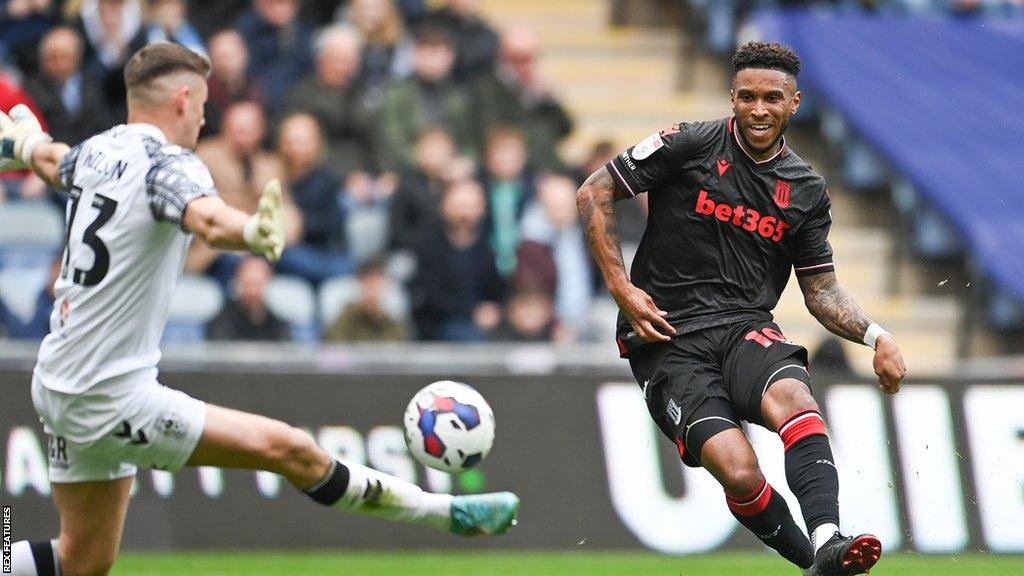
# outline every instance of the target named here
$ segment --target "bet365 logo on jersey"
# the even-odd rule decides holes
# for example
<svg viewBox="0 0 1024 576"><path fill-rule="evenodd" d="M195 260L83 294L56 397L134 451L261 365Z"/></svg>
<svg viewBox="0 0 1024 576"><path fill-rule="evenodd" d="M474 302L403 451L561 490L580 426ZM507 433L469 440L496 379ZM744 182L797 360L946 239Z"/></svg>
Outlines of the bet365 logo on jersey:
<svg viewBox="0 0 1024 576"><path fill-rule="evenodd" d="M731 223L735 226L747 231L756 233L767 239L777 242L781 241L786 230L790 228L789 224L773 216L763 216L755 209L741 205L732 206L723 202L717 203L709 198L706 190L700 190L696 203L695 212L705 216L712 216L722 222Z"/></svg>

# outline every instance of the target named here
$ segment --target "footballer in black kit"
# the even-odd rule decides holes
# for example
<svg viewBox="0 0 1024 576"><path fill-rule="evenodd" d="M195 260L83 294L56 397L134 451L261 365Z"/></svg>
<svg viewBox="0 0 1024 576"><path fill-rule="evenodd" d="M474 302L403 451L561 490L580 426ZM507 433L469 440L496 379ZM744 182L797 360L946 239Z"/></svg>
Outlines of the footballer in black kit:
<svg viewBox="0 0 1024 576"><path fill-rule="evenodd" d="M875 348L874 368L883 391L895 394L907 370L893 336L867 317L836 279L832 251L827 239L831 223L830 200L825 180L786 146L783 134L801 99L795 85L801 62L791 48L757 41L741 47L733 58L732 117L721 120L675 124L629 148L591 176L577 193L577 204L591 250L620 309L616 338L621 356L628 359L655 423L676 446L685 464L704 467L724 486L728 508L745 527L808 574L845 575L864 573L878 561L882 547L874 535L844 536L839 533L838 476L820 409L812 396L806 349L786 338L771 313L794 271L809 310L830 332ZM785 450L787 482L800 503L810 539L796 525L783 498L766 481L740 424L742 419L780 433ZM647 192L649 205L648 224L628 276L624 270L612 203Z"/></svg>

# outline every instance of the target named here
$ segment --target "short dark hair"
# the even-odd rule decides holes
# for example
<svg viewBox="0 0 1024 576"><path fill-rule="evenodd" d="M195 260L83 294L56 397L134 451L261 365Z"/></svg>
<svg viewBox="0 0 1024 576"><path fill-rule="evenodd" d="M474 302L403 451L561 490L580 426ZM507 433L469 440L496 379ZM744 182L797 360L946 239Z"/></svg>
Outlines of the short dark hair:
<svg viewBox="0 0 1024 576"><path fill-rule="evenodd" d="M451 36L446 29L434 24L425 24L418 27L414 33L414 45L428 47L443 46L453 50L453 41Z"/></svg>
<svg viewBox="0 0 1024 576"><path fill-rule="evenodd" d="M125 67L124 72L125 84L129 92L139 88L143 88L155 79L180 71L192 72L206 78L211 68L209 61L202 56L179 44L165 43L156 43L145 46L133 55Z"/></svg>
<svg viewBox="0 0 1024 576"><path fill-rule="evenodd" d="M362 262L357 267L356 272L357 278L363 278L375 274L382 274L386 275L387 271L387 260L382 256L374 256Z"/></svg>
<svg viewBox="0 0 1024 576"><path fill-rule="evenodd" d="M780 43L756 42L748 42L738 49L731 60L735 73L747 68L778 70L796 77L801 69L801 62L799 57L793 49Z"/></svg>

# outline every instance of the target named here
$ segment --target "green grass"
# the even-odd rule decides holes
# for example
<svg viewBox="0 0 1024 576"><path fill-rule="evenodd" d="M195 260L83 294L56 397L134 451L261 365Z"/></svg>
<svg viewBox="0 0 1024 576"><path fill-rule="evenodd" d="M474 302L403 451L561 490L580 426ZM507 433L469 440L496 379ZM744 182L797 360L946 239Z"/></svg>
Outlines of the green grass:
<svg viewBox="0 0 1024 576"><path fill-rule="evenodd" d="M113 571L112 576L165 576L175 575L232 576L324 576L333 575L356 576L713 576L797 576L800 572L782 560L766 554L750 553L728 553L682 557L663 556L647 553L582 552L562 553L492 553L480 552L424 553L402 552L322 553L125 553ZM905 554L886 556L872 572L871 576L1024 576L1024 556L960 555L955 557L947 555L925 556Z"/></svg>

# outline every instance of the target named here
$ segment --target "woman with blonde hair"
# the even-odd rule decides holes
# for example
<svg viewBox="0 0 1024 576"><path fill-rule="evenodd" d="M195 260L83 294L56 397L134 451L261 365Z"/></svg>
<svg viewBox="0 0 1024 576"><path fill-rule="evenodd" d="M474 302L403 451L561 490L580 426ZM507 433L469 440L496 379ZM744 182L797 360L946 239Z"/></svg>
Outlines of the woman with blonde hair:
<svg viewBox="0 0 1024 576"><path fill-rule="evenodd" d="M384 87L393 80L404 78L412 72L412 42L404 26L401 13L392 0L352 0L347 7L341 11L339 20L353 25L364 38L361 75L366 89L366 96L369 103L379 103Z"/></svg>

